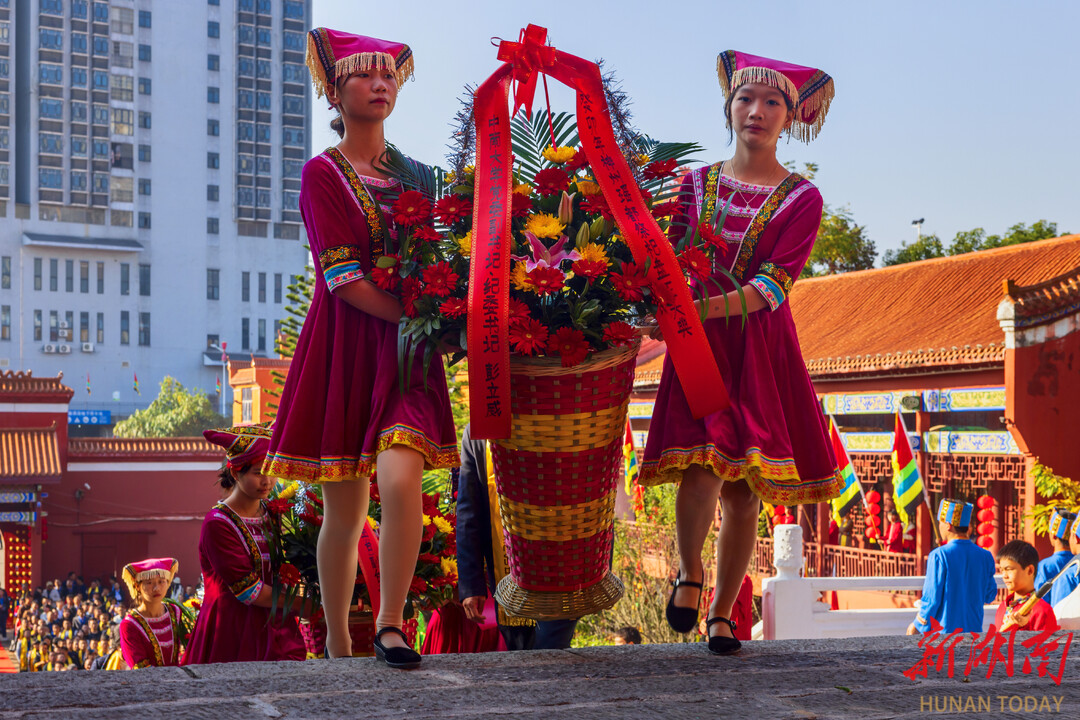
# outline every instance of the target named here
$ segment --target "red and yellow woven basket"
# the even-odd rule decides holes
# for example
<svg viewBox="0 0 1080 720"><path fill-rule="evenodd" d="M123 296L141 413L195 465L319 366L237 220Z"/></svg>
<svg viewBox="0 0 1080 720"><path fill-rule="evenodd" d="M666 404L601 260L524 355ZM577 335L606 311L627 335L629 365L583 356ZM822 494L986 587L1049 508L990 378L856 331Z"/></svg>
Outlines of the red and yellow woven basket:
<svg viewBox="0 0 1080 720"><path fill-rule="evenodd" d="M616 487L622 476L622 442L638 347L638 342L629 347L612 349L594 355L588 362L566 369L555 359L511 358L511 391L512 431L510 439L494 442L492 449L509 572L498 585L495 598L510 614L544 620L581 617L613 606L623 594L623 583L610 572Z"/></svg>

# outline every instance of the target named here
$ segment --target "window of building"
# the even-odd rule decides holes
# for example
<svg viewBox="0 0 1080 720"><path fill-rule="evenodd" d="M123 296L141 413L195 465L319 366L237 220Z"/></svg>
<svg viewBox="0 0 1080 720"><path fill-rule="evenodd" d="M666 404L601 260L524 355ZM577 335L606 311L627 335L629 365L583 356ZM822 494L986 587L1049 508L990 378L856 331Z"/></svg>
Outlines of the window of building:
<svg viewBox="0 0 1080 720"><path fill-rule="evenodd" d="M138 47L139 48L138 53L139 60L145 62L150 62L152 58L152 46L144 44L140 44Z"/></svg>
<svg viewBox="0 0 1080 720"><path fill-rule="evenodd" d="M207 168L212 169L219 169L220 165L220 157L219 153L213 152L207 152Z"/></svg>
<svg viewBox="0 0 1080 720"><path fill-rule="evenodd" d="M208 4L213 6L217 6L220 4L220 0L208 0Z"/></svg>
<svg viewBox="0 0 1080 720"><path fill-rule="evenodd" d="M129 177L118 177L111 178L111 190L110 197L113 202L122 202L129 203L133 201L133 178Z"/></svg>
<svg viewBox="0 0 1080 720"><path fill-rule="evenodd" d="M121 311L120 318L120 345L130 345L130 320L128 311Z"/></svg>
<svg viewBox="0 0 1080 720"><path fill-rule="evenodd" d="M37 309L33 311L33 322L34 326L33 333L33 337L34 341L41 341L43 336L43 318L42 311Z"/></svg>
<svg viewBox="0 0 1080 720"><path fill-rule="evenodd" d="M283 82L302 83L307 83L307 73L306 69L303 65L294 63L284 63L282 67L283 77Z"/></svg>
<svg viewBox="0 0 1080 720"><path fill-rule="evenodd" d="M151 28L151 11L139 11L139 27L144 28Z"/></svg>
<svg viewBox="0 0 1080 720"><path fill-rule="evenodd" d="M42 258L34 258L34 291L41 291L43 286L42 280L43 272L43 262Z"/></svg>
<svg viewBox="0 0 1080 720"><path fill-rule="evenodd" d="M109 72L102 70L94 70L92 75L93 89L96 90L107 91L109 88Z"/></svg>
<svg viewBox="0 0 1080 720"><path fill-rule="evenodd" d="M264 272L258 272L258 302L262 303L266 303L267 278L267 274Z"/></svg>
<svg viewBox="0 0 1080 720"><path fill-rule="evenodd" d="M111 133L115 135L134 135L134 110L119 108L111 108Z"/></svg>
<svg viewBox="0 0 1080 720"><path fill-rule="evenodd" d="M206 345L207 349L215 349L220 343L220 339L218 334L209 334L205 337L207 338L207 343Z"/></svg>
<svg viewBox="0 0 1080 720"><path fill-rule="evenodd" d="M96 316L96 341L99 345L104 342L104 312L98 312Z"/></svg>
<svg viewBox="0 0 1080 720"><path fill-rule="evenodd" d="M110 45L108 38L104 36L95 36L92 43L93 55L97 56L106 57L109 55Z"/></svg>
<svg viewBox="0 0 1080 720"><path fill-rule="evenodd" d="M242 411L242 422L248 423L252 422L253 395L252 388L246 387L241 389Z"/></svg>
<svg viewBox="0 0 1080 720"><path fill-rule="evenodd" d="M285 0L284 5L284 17L287 19L295 19L304 20L304 5L302 0Z"/></svg>
<svg viewBox="0 0 1080 720"><path fill-rule="evenodd" d="M58 259L52 258L50 261L50 291L54 292L58 291Z"/></svg>
<svg viewBox="0 0 1080 720"><path fill-rule="evenodd" d="M74 322L74 313L71 311L65 311L65 317L66 329L63 333L61 339L69 342L73 340L75 327Z"/></svg>
<svg viewBox="0 0 1080 720"><path fill-rule="evenodd" d="M62 189L62 171L58 169L44 168L39 168L39 187L50 189Z"/></svg>
<svg viewBox="0 0 1080 720"><path fill-rule="evenodd" d="M220 136L220 121L215 119L207 119L207 136Z"/></svg>
<svg viewBox="0 0 1080 720"><path fill-rule="evenodd" d="M271 61L267 60L259 60L257 63L257 77L261 79L272 79Z"/></svg>
<svg viewBox="0 0 1080 720"><path fill-rule="evenodd" d="M250 25L242 24L238 26L238 42L242 44L253 45L255 41L255 37L254 28Z"/></svg>
<svg viewBox="0 0 1080 720"><path fill-rule="evenodd" d="M74 292L74 260L65 260L65 291L69 293Z"/></svg>
<svg viewBox="0 0 1080 720"><path fill-rule="evenodd" d="M250 302L250 271L242 271L242 287L241 298L242 302Z"/></svg>
<svg viewBox="0 0 1080 720"><path fill-rule="evenodd" d="M50 311L49 316L49 332L50 342L56 342L59 338L59 327L58 311Z"/></svg>
<svg viewBox="0 0 1080 720"><path fill-rule="evenodd" d="M94 124L103 125L107 125L109 121L109 109L108 105L102 104L93 104L92 107L91 117Z"/></svg>
<svg viewBox="0 0 1080 720"><path fill-rule="evenodd" d="M208 21L207 28L207 33L209 38L220 38L220 24L215 21Z"/></svg>
<svg viewBox="0 0 1080 720"><path fill-rule="evenodd" d="M138 227L141 229L151 229L151 213L147 212L138 212Z"/></svg>
<svg viewBox="0 0 1080 720"><path fill-rule="evenodd" d="M88 53L88 37L86 33L80 32L74 32L70 34L71 50L72 53Z"/></svg>
<svg viewBox="0 0 1080 720"><path fill-rule="evenodd" d="M304 146L305 136L304 130L301 128L283 127L283 144L287 146L302 147Z"/></svg>
<svg viewBox="0 0 1080 720"><path fill-rule="evenodd" d="M287 31L284 34L284 49L298 52L306 52L307 40L303 33Z"/></svg>
<svg viewBox="0 0 1080 720"><path fill-rule="evenodd" d="M122 296L126 296L130 294L130 265L127 263L121 263L120 268L120 293Z"/></svg>
<svg viewBox="0 0 1080 720"><path fill-rule="evenodd" d="M268 28L257 28L257 40L259 45L268 46L272 45L272 39L271 30Z"/></svg>
<svg viewBox="0 0 1080 720"><path fill-rule="evenodd" d="M111 74L110 96L113 101L132 101L134 97L134 78L130 76L117 74Z"/></svg>
<svg viewBox="0 0 1080 720"><path fill-rule="evenodd" d="M297 179L301 178L303 165L303 161L295 160L283 160L283 174L284 178L293 179Z"/></svg>
<svg viewBox="0 0 1080 720"><path fill-rule="evenodd" d="M57 154L62 153L63 147L62 135L52 133L39 133L39 152Z"/></svg>
<svg viewBox="0 0 1080 720"><path fill-rule="evenodd" d="M220 284L219 280L220 276L220 270L207 268L207 299L216 300L220 299Z"/></svg>
<svg viewBox="0 0 1080 720"><path fill-rule="evenodd" d="M130 8L112 6L111 9L111 31L115 33L132 35L134 31L134 11Z"/></svg>
<svg viewBox="0 0 1080 720"><path fill-rule="evenodd" d="M41 49L58 50L63 50L63 31L46 28L39 28L39 45Z"/></svg>
<svg viewBox="0 0 1080 720"><path fill-rule="evenodd" d="M71 14L73 18L84 19L88 18L88 0L71 0Z"/></svg>
<svg viewBox="0 0 1080 720"><path fill-rule="evenodd" d="M139 312L139 333L138 344L141 346L150 346L151 340L150 313L148 312Z"/></svg>
<svg viewBox="0 0 1080 720"><path fill-rule="evenodd" d="M41 98L39 101L39 114L41 118L58 119L63 119L63 100L47 98Z"/></svg>
<svg viewBox="0 0 1080 720"><path fill-rule="evenodd" d="M208 54L207 59L207 69L210 71L219 71L220 67L220 56L216 54Z"/></svg>
<svg viewBox="0 0 1080 720"><path fill-rule="evenodd" d="M113 208L110 211L110 225L118 227L132 227L134 215L132 211Z"/></svg>
<svg viewBox="0 0 1080 720"><path fill-rule="evenodd" d="M71 120L77 122L85 122L88 117L88 108L87 103L78 101L73 101L69 103L71 111ZM85 140L83 140L83 145L85 148Z"/></svg>
<svg viewBox="0 0 1080 720"><path fill-rule="evenodd" d="M272 11L271 6L271 0L258 0L258 9L259 13L269 14Z"/></svg>
<svg viewBox="0 0 1080 720"><path fill-rule="evenodd" d="M258 156L256 160L257 173L261 175L269 175L271 163L270 158L265 156Z"/></svg>
<svg viewBox="0 0 1080 720"><path fill-rule="evenodd" d="M220 91L218 87L209 86L211 87L207 87L207 103L218 104L220 101Z"/></svg>
<svg viewBox="0 0 1080 720"><path fill-rule="evenodd" d="M299 210L299 193L291 191L283 191L282 198L283 208L287 210Z"/></svg>
<svg viewBox="0 0 1080 720"><path fill-rule="evenodd" d="M271 129L270 125L264 124L259 124L257 127L257 141L261 143L269 143L271 140Z"/></svg>
<svg viewBox="0 0 1080 720"><path fill-rule="evenodd" d="M139 292L140 296L151 296L151 266L148 264L139 264Z"/></svg>
<svg viewBox="0 0 1080 720"><path fill-rule="evenodd" d="M207 233L215 235L219 233L219 218L209 217L207 219Z"/></svg>
<svg viewBox="0 0 1080 720"><path fill-rule="evenodd" d="M85 158L87 155L87 142L85 138L72 137L70 145L71 155L74 158ZM81 190L85 190L86 186L85 177L86 173L82 171L81 175L83 176ZM73 182L72 190L76 189ZM73 171L72 176L76 174Z"/></svg>
<svg viewBox="0 0 1080 720"><path fill-rule="evenodd" d="M134 66L134 44L129 42L124 42L114 41L112 44L112 50L111 65L115 67L130 68Z"/></svg>
<svg viewBox="0 0 1080 720"><path fill-rule="evenodd" d="M207 184L207 200L215 202L219 201L219 192L220 188L219 185L213 184Z"/></svg>
<svg viewBox="0 0 1080 720"><path fill-rule="evenodd" d="M95 159L99 158L103 158L107 159L110 158L110 145L108 141L101 141L95 140L93 143L93 154Z"/></svg>
<svg viewBox="0 0 1080 720"><path fill-rule="evenodd" d="M151 145L138 145L138 158L140 162L151 162Z"/></svg>
<svg viewBox="0 0 1080 720"><path fill-rule="evenodd" d="M305 114L304 100L302 97L290 96L283 96L283 104L282 109L285 114L299 115L301 116Z"/></svg>
<svg viewBox="0 0 1080 720"><path fill-rule="evenodd" d="M105 262L98 261L96 264L96 288L97 294L104 294L104 286L105 266Z"/></svg>
<svg viewBox="0 0 1080 720"><path fill-rule="evenodd" d="M80 292L84 294L89 294L89 261L80 261Z"/></svg>
<svg viewBox="0 0 1080 720"><path fill-rule="evenodd" d="M86 68L72 67L71 70L71 83L73 87L82 88L87 87L88 79L88 74Z"/></svg>
<svg viewBox="0 0 1080 720"><path fill-rule="evenodd" d="M152 124L151 121L151 113L144 111L139 111L138 115L139 125L140 129L151 129Z"/></svg>
<svg viewBox="0 0 1080 720"><path fill-rule="evenodd" d="M283 277L282 273L275 273L274 278L274 301L277 305L282 303L283 289Z"/></svg>
<svg viewBox="0 0 1080 720"><path fill-rule="evenodd" d="M250 187L237 187L237 205L248 207L254 206L254 189Z"/></svg>
<svg viewBox="0 0 1080 720"><path fill-rule="evenodd" d="M238 0L238 7L240 11L247 12L252 12L254 9L254 0Z"/></svg>
<svg viewBox="0 0 1080 720"><path fill-rule="evenodd" d="M257 95L257 109L261 111L270 111L272 108L272 95L268 92L259 92Z"/></svg>
<svg viewBox="0 0 1080 720"><path fill-rule="evenodd" d="M143 178L138 180L138 191L140 195L145 196L151 196L151 179Z"/></svg>
<svg viewBox="0 0 1080 720"><path fill-rule="evenodd" d="M0 289L11 289L11 256L2 256L0 259Z"/></svg>
<svg viewBox="0 0 1080 720"><path fill-rule="evenodd" d="M138 88L139 94L144 95L151 95L152 84L150 78L140 77L138 80Z"/></svg>
<svg viewBox="0 0 1080 720"><path fill-rule="evenodd" d="M85 311L80 312L80 342L85 343L90 342L90 313Z"/></svg>
<svg viewBox="0 0 1080 720"><path fill-rule="evenodd" d="M40 13L50 15L63 16L63 4L62 0L41 0L40 5Z"/></svg>
<svg viewBox="0 0 1080 720"><path fill-rule="evenodd" d="M242 122L237 124L237 140L250 142L254 140L254 124L246 122Z"/></svg>
<svg viewBox="0 0 1080 720"><path fill-rule="evenodd" d="M0 306L0 340L6 341L11 339L11 307L8 305Z"/></svg>
<svg viewBox="0 0 1080 720"><path fill-rule="evenodd" d="M108 193L110 188L110 175L103 173L92 173L92 188L94 193Z"/></svg>
<svg viewBox="0 0 1080 720"><path fill-rule="evenodd" d="M250 350L250 319L245 317L241 321L241 350Z"/></svg>
<svg viewBox="0 0 1080 720"><path fill-rule="evenodd" d="M253 158L249 155L239 155L237 160L238 164L237 168L239 173L246 174L251 174L255 171Z"/></svg>
<svg viewBox="0 0 1080 720"><path fill-rule="evenodd" d="M253 91L249 90L239 89L237 96L238 107L241 109L254 109L254 103L255 95Z"/></svg>
<svg viewBox="0 0 1080 720"><path fill-rule="evenodd" d="M258 320L257 331L257 350L265 352L266 348L266 320L261 318Z"/></svg>

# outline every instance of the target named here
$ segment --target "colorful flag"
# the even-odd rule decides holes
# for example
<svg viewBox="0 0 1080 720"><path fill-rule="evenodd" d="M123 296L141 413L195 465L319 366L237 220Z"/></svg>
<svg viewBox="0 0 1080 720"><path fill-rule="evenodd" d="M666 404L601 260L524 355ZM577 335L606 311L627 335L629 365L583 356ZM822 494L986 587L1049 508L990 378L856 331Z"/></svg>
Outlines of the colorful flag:
<svg viewBox="0 0 1080 720"><path fill-rule="evenodd" d="M624 444L623 448L625 472L625 490L635 513L641 513L643 509L644 488L638 482L639 470L637 457L633 437L630 419L627 418L624 436Z"/></svg>
<svg viewBox="0 0 1080 720"><path fill-rule="evenodd" d="M833 515L838 524L844 516L863 499L862 487L854 471L853 466L834 421L830 416L829 423L831 440L838 467L845 484L844 488L840 495L831 501Z"/></svg>
<svg viewBox="0 0 1080 720"><path fill-rule="evenodd" d="M133 370L133 389L136 394L141 395L139 388L139 384L137 374Z"/></svg>
<svg viewBox="0 0 1080 720"><path fill-rule="evenodd" d="M900 414L896 413L892 457L894 495L895 505L903 523L914 522L918 505L924 501L924 488L908 435Z"/></svg>
<svg viewBox="0 0 1080 720"><path fill-rule="evenodd" d="M220 375L219 375L217 376L216 377L216 392L220 395L222 391L221 380Z"/></svg>
<svg viewBox="0 0 1080 720"><path fill-rule="evenodd" d="M88 370L87 375L86 386L86 390L89 397L91 395L91 391L90 374Z"/></svg>

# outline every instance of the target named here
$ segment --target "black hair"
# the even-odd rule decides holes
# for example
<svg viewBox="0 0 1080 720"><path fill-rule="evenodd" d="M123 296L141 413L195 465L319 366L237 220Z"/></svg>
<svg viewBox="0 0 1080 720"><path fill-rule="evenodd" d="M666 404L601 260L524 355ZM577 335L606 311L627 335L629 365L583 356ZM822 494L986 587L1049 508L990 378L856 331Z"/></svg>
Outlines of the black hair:
<svg viewBox="0 0 1080 720"><path fill-rule="evenodd" d="M949 524L948 526L951 532L958 535L963 536L967 536L970 531L970 526L956 526Z"/></svg>
<svg viewBox="0 0 1080 720"><path fill-rule="evenodd" d="M338 134L339 138L343 138L345 131L343 119L339 112L339 114L331 120L329 124L331 129Z"/></svg>
<svg viewBox="0 0 1080 720"><path fill-rule="evenodd" d="M630 626L625 626L614 632L615 636L624 640L626 644L633 644L640 645L642 642L642 637L639 630L637 628Z"/></svg>
<svg viewBox="0 0 1080 720"><path fill-rule="evenodd" d="M222 489L227 490L232 490L236 485L236 480L231 471L231 467L227 464L222 467L219 473L219 477L218 481ZM253 463L247 463L237 470L236 475L243 475L251 469Z"/></svg>
<svg viewBox="0 0 1080 720"><path fill-rule="evenodd" d="M1007 543L999 549L997 556L997 560L1008 559L1014 561L1022 568L1026 568L1029 566L1037 566L1039 562L1039 556L1037 551L1034 546L1025 541L1017 539Z"/></svg>
<svg viewBox="0 0 1080 720"><path fill-rule="evenodd" d="M731 110L734 98L737 93L739 88L735 88L727 97L724 104L724 113L726 120L726 126L729 131L729 145L733 140L733 132ZM781 92L786 104L788 111L794 111L794 103L790 100L785 93Z"/></svg>

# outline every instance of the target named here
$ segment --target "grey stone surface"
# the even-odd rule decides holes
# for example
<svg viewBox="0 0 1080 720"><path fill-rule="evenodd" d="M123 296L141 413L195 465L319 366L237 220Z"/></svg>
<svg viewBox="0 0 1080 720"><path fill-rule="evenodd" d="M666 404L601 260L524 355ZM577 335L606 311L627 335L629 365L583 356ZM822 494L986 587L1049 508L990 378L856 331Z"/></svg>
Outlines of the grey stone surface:
<svg viewBox="0 0 1080 720"><path fill-rule="evenodd" d="M1027 650L1019 644L1031 634L1018 636L1012 678L1001 667L987 680L985 666L964 677L971 641L955 649L953 678L932 669L914 682L903 674L923 657L914 637L748 643L737 657L710 656L702 643L426 657L421 669L406 672L390 670L373 659L270 663L243 663L106 673L29 674L0 676L0 720L81 720L144 717L177 719L286 718L392 718L466 720L485 718L523 718L539 720L580 720L616 718L676 719L732 717L780 719L990 718L1058 716L1080 718L1080 678L1076 659L1070 654L1060 687L1052 679L1022 672ZM1051 669L1056 674L1060 648Z"/></svg>

